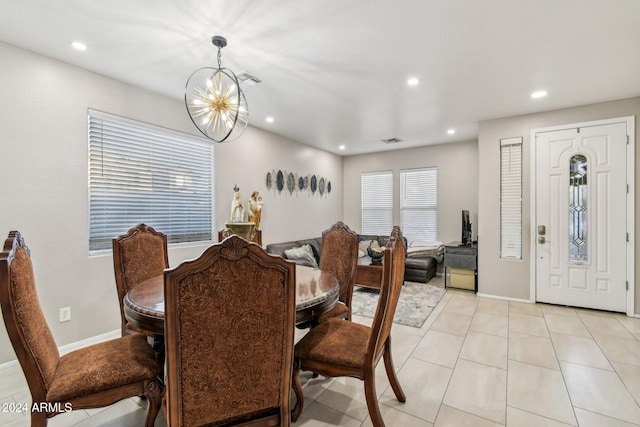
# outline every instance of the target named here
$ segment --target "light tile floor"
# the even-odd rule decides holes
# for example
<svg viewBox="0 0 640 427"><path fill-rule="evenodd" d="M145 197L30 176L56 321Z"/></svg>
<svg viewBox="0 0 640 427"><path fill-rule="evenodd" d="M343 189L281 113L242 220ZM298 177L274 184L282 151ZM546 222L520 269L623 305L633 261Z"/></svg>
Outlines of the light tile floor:
<svg viewBox="0 0 640 427"><path fill-rule="evenodd" d="M550 427L571 426L595 427L610 426L640 426L640 320L618 314L539 304L527 304L478 297L471 292L449 289L423 327L419 329L395 324L392 331L394 361L400 382L407 396L406 404L398 402L389 386L382 361L377 368L377 392L386 426L421 427L546 426ZM302 377L305 396L305 408L295 427L329 426L370 427L362 382L351 378L313 378L305 372ZM51 418L49 426L138 426L144 424L145 404L137 399L130 399L107 408L75 411ZM29 402L29 393L20 368L0 370L0 401L3 405ZM0 427L29 426L27 414L19 412L0 412ZM155 426L166 426L166 419L161 413ZM354 320L368 325L370 319L359 317ZM441 277L431 283L442 283Z"/></svg>

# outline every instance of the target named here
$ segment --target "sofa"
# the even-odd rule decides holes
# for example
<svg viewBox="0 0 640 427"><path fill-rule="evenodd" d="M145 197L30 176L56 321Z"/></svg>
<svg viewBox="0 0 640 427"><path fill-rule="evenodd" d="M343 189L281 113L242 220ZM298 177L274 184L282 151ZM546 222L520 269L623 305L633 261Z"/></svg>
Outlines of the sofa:
<svg viewBox="0 0 640 427"><path fill-rule="evenodd" d="M315 261L315 266L319 265L322 251L322 237L317 237L278 243L271 243L266 246L266 251L271 254L279 255L286 259L290 259L299 264L312 266ZM405 280L408 281L427 283L435 276L438 263L442 261L436 256L418 254L414 256L410 254L405 261ZM367 235L359 235L359 239L361 243L361 257L367 257L366 250L367 242L376 241L380 247L384 247L388 240L389 236ZM310 254L301 253L291 250L304 247L309 244ZM406 246L408 241L403 237ZM310 255L313 257L313 261L309 260Z"/></svg>
<svg viewBox="0 0 640 427"><path fill-rule="evenodd" d="M405 280L422 282L426 283L435 276L437 269L437 265L443 263L444 259L444 245L440 242L429 242L413 240L407 249L407 256L405 264Z"/></svg>

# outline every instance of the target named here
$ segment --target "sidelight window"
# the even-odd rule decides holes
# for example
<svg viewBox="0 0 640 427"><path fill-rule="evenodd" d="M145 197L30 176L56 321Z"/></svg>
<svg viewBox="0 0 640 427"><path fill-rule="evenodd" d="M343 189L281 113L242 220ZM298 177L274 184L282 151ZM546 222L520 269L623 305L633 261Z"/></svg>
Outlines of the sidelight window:
<svg viewBox="0 0 640 427"><path fill-rule="evenodd" d="M522 256L522 144L522 137L504 139L500 140L500 161L501 165L500 174L500 258L504 259L521 260Z"/></svg>

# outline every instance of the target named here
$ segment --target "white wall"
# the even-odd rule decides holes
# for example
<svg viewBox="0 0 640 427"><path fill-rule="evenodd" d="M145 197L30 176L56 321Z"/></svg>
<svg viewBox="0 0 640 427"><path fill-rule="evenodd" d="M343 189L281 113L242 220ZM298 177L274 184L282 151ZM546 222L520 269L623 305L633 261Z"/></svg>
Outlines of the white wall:
<svg viewBox="0 0 640 427"><path fill-rule="evenodd" d="M357 232L361 232L361 173L366 172L392 170L394 174L394 224L400 225L399 192L399 173L401 169L408 169L428 167L438 167L438 220L437 239L445 243L461 240L461 209L469 210L475 238L477 233L478 215L478 150L476 140L467 142L442 144L423 147L344 157L344 221Z"/></svg>
<svg viewBox="0 0 640 427"><path fill-rule="evenodd" d="M182 102L146 91L0 42L0 201L0 241L4 242L9 230L20 230L32 252L38 290L43 311L59 346L114 330L119 329L119 313L111 255L88 257L87 125L87 112L90 108L193 134L198 134L187 115ZM254 128L249 128L238 141L216 147L216 226L220 230L228 218L233 185L240 186L245 202L253 189L260 191L265 199L263 218L264 243L320 235L321 231L342 216L342 158ZM273 168L302 173L316 173L331 178L333 192L322 199L318 196L273 194L266 191L265 174ZM170 247L170 266L199 255L205 246ZM0 363L16 359L3 326L0 330ZM66 306L72 307L72 321L58 323L58 308Z"/></svg>
<svg viewBox="0 0 640 427"><path fill-rule="evenodd" d="M479 293L528 300L530 296L530 250L531 212L530 152L531 148L530 133L532 129L635 115L640 116L640 97L540 113L479 122L479 203L481 239L479 250L479 267L478 271ZM500 168L499 143L502 138L523 137L523 261L500 260L499 255L499 215ZM640 312L640 276L637 266L635 272L635 308L635 313ZM635 235L636 267L640 258L640 222L636 214ZM640 162L640 150L636 149L636 189L639 189L640 175L637 167ZM636 213L640 205L640 198L636 193Z"/></svg>
<svg viewBox="0 0 640 427"><path fill-rule="evenodd" d="M263 246L273 242L279 242L320 236L323 231L342 218L342 157L288 140L280 136L249 127L239 141L242 145L234 143L216 145L216 220L219 230L224 229L224 222L229 220L234 184L239 187L246 213L247 200L255 189L262 195L264 204L260 227L263 232ZM279 193L274 185L270 191L266 186L266 174L274 169L296 173L300 175L315 174L331 181L331 193L325 192L322 197L317 190L314 195L309 191L295 191L291 194L285 189Z"/></svg>

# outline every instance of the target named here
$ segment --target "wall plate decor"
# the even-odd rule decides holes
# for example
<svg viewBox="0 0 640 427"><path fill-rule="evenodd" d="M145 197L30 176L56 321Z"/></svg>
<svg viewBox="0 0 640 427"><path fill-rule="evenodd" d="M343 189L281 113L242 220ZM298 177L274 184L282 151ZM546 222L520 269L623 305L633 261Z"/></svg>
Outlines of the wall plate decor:
<svg viewBox="0 0 640 427"><path fill-rule="evenodd" d="M281 192L284 188L284 175L282 171L280 170L278 170L276 177L276 183L278 191Z"/></svg>
<svg viewBox="0 0 640 427"><path fill-rule="evenodd" d="M331 182L325 177L315 174L310 174L302 175L282 169L278 170L274 170L267 172L265 181L267 189L277 191L281 193L285 188L291 196L295 192L308 192L312 195L318 194L322 197L327 196L331 193Z"/></svg>
<svg viewBox="0 0 640 427"><path fill-rule="evenodd" d="M315 193L317 189L317 180L316 175L312 175L310 182L310 188L312 193Z"/></svg>
<svg viewBox="0 0 640 427"><path fill-rule="evenodd" d="M293 173L289 172L289 173L287 176L287 188L290 194L292 194L296 187L295 181L296 183L296 181Z"/></svg>
<svg viewBox="0 0 640 427"><path fill-rule="evenodd" d="M273 178L271 172L268 172L266 176L266 185L267 189L271 190L273 183Z"/></svg>

